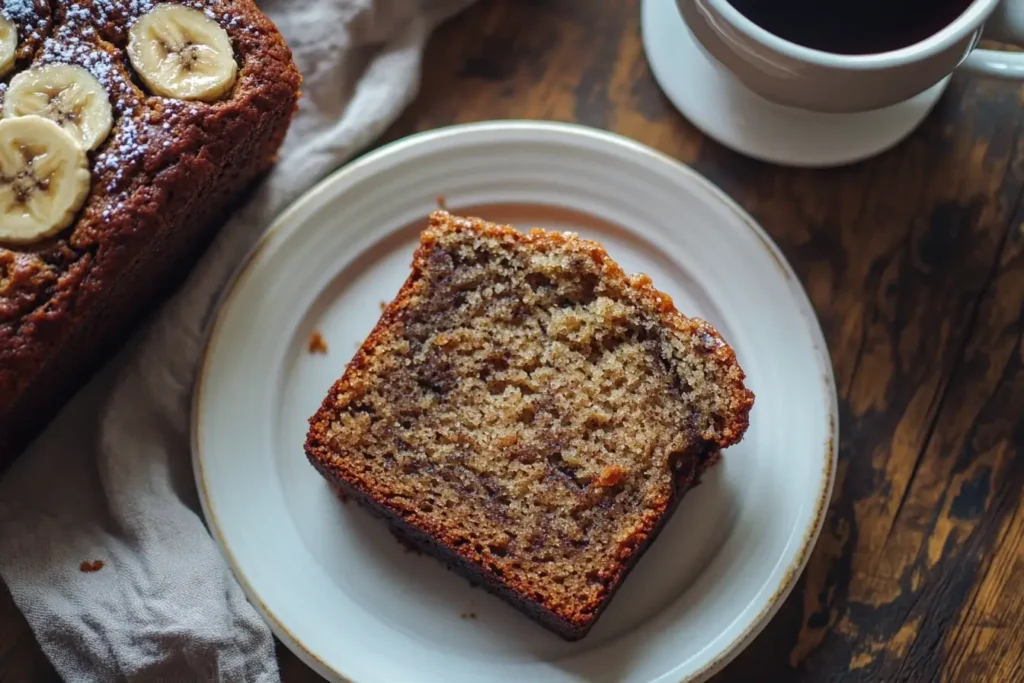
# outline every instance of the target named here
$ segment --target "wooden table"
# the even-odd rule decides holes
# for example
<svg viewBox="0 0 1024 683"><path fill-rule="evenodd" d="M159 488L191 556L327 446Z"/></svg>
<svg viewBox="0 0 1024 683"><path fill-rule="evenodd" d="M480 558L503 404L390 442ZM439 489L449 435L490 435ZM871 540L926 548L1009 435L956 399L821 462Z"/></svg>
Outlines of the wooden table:
<svg viewBox="0 0 1024 683"><path fill-rule="evenodd" d="M784 681L1024 681L1024 201L1024 158L1022 90L958 77L922 128L892 152L843 170L792 171L745 159L705 139L668 104L650 75L639 38L637 0L483 0L441 29L430 43L422 94L386 139L451 123L499 118L528 118L574 121L623 133L692 165L742 203L775 238L801 277L818 312L830 346L841 404L841 449L835 492L823 533L796 590L761 636L717 678L716 683ZM0 590L0 681L47 681L56 678L6 593ZM280 657L285 683L319 680L283 648Z"/></svg>

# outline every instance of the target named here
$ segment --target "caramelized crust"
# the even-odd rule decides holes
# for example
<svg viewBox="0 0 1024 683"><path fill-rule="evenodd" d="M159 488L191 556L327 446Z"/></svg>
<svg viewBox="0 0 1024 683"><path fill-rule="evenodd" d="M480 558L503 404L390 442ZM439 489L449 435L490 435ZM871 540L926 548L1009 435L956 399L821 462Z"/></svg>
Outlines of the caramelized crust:
<svg viewBox="0 0 1024 683"><path fill-rule="evenodd" d="M403 536L477 583L483 584L565 638L583 638L681 498L725 448L743 438L753 400L732 350L708 323L680 315L668 297L654 289L646 276L627 276L598 244L570 235L533 230L526 236L513 229L440 211L433 214L412 263L412 274L311 421L305 450L311 462L328 480L382 516Z"/></svg>
<svg viewBox="0 0 1024 683"><path fill-rule="evenodd" d="M115 128L103 145L89 156L93 177L90 195L75 224L55 238L25 247L0 243L0 470L12 459L26 442L126 335L140 316L151 310L180 278L252 184L272 166L296 107L300 78L288 49L274 25L248 0L170 0L203 10L229 33L240 69L238 81L228 97L213 103L179 101L152 96L140 87L125 52L129 28L138 17L159 3L148 0L77 0L73 3L24 0L0 0L0 9L20 28L19 71L36 64L69 63L85 67L106 87L115 113ZM0 116L6 85L0 83Z"/></svg>

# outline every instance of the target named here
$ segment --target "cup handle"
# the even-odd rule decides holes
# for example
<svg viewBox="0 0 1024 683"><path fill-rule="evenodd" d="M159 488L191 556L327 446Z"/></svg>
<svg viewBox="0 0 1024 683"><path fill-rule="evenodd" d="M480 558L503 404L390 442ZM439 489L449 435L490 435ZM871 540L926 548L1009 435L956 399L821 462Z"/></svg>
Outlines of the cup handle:
<svg viewBox="0 0 1024 683"><path fill-rule="evenodd" d="M1024 80L1024 53L985 49L974 49L965 59L959 67L966 72L988 77L1010 80ZM984 32L985 37L1005 42L1024 45L1024 0L1003 0L986 22Z"/></svg>

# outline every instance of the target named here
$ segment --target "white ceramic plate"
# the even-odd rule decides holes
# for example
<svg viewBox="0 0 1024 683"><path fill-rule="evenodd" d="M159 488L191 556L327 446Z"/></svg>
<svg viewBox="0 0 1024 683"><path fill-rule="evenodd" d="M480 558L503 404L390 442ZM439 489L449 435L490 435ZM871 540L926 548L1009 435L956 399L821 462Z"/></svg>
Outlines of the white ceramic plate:
<svg viewBox="0 0 1024 683"><path fill-rule="evenodd" d="M704 679L734 657L769 620L797 580L820 528L833 481L837 422L834 384L827 349L812 309L792 270L761 228L735 203L692 170L639 144L613 135L575 126L525 122L496 122L435 130L386 146L338 171L280 217L241 270L215 319L195 396L193 433L196 476L209 526L246 591L281 640L325 678L358 683L528 681L689 681ZM734 348L757 397L748 434L683 502L670 524L635 569L589 637L568 644L430 559L406 552L381 524L354 505L343 505L307 462L303 450L307 421L407 275L417 234L440 194L451 208L498 221L575 231L601 241L626 270L647 272L684 313L710 319ZM310 354L307 340L319 330L330 348L326 355Z"/></svg>

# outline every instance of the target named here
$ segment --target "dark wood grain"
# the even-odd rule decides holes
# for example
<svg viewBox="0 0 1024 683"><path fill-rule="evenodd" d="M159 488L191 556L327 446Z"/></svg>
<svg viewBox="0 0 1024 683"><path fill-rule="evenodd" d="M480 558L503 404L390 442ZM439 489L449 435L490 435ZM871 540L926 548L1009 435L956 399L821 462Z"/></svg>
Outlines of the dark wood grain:
<svg viewBox="0 0 1024 683"><path fill-rule="evenodd" d="M840 467L826 526L797 589L762 635L714 680L718 683L761 681L1024 681L1024 290L1024 157L1022 92L1013 86L958 77L925 124L899 147L868 162L820 172L783 169L745 159L700 136L663 98L646 66L638 27L639 3L628 0L484 0L442 28L430 43L421 96L384 139L458 122L502 118L575 121L620 132L696 167L744 205L774 237L800 276L818 312L831 350L841 402ZM51 674L12 602L0 597L0 681L46 681ZM319 680L284 649L279 650L285 683Z"/></svg>

